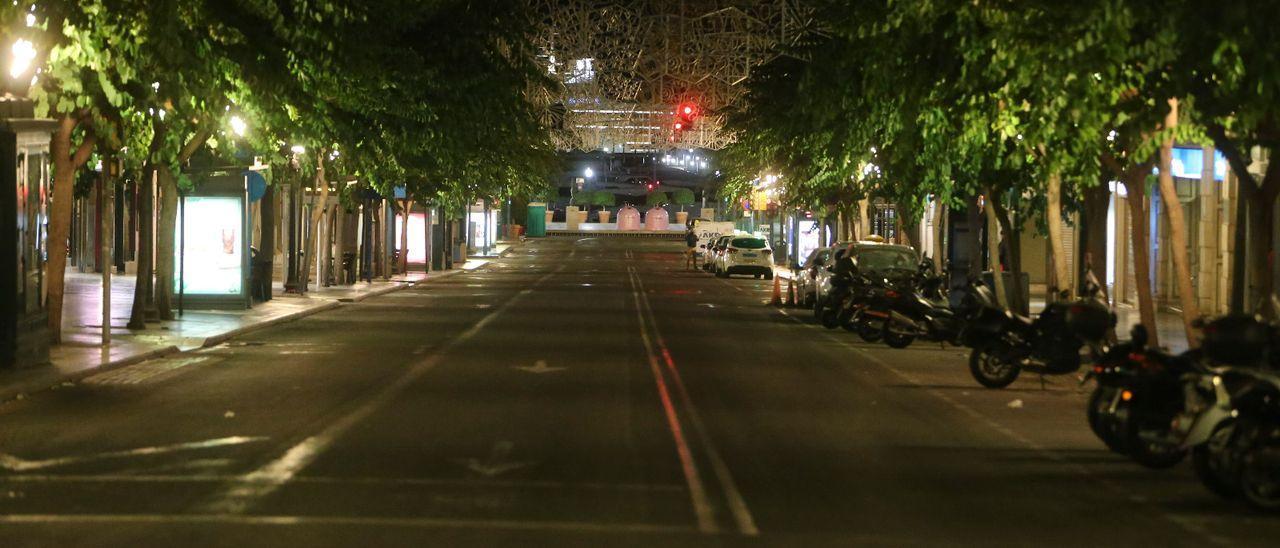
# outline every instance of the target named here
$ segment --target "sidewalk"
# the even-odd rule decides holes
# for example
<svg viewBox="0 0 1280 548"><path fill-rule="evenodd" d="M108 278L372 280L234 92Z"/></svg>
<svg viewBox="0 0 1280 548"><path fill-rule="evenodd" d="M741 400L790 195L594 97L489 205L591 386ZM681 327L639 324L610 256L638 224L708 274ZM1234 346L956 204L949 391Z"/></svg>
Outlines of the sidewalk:
<svg viewBox="0 0 1280 548"><path fill-rule="evenodd" d="M355 302L433 280L482 267L492 259L469 259L458 269L429 273L411 272L385 280L315 289L303 296L284 294L282 284L275 284L273 299L247 310L187 310L181 318L173 321L149 322L145 330L131 330L124 327L130 317L135 279L133 275L117 275L112 277L111 345L101 345L101 275L67 272L63 324L63 343L50 349L51 365L0 372L0 403L25 394L72 382L96 373L160 357L214 345L238 335L338 307L344 302ZM501 251L505 253L511 246L506 245Z"/></svg>

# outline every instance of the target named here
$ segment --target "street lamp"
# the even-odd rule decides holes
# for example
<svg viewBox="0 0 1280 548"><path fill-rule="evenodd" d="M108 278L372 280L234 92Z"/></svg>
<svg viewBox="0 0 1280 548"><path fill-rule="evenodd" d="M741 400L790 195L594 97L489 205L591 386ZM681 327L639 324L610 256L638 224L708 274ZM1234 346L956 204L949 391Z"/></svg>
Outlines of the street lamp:
<svg viewBox="0 0 1280 548"><path fill-rule="evenodd" d="M27 72L30 68L36 56L36 51L32 42L24 38L20 38L13 43L11 50L11 56L10 73L11 77L17 79Z"/></svg>
<svg viewBox="0 0 1280 548"><path fill-rule="evenodd" d="M584 177L589 179L594 177L594 172L592 168L591 167L587 167L584 171Z"/></svg>
<svg viewBox="0 0 1280 548"><path fill-rule="evenodd" d="M244 136L247 130L247 124L241 117L233 115L230 119L230 125L233 131L237 136L242 137Z"/></svg>

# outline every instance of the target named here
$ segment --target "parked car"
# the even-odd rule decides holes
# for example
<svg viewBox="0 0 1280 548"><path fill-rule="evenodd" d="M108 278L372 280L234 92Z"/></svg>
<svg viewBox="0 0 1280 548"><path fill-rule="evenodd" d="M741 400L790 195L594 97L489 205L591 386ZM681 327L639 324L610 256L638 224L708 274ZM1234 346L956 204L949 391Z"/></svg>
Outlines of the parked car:
<svg viewBox="0 0 1280 548"><path fill-rule="evenodd" d="M805 260L794 273L793 277L800 306L812 307L816 297L816 278L818 274L828 263L832 254L832 248L819 248L812 251Z"/></svg>
<svg viewBox="0 0 1280 548"><path fill-rule="evenodd" d="M904 268L913 269L919 262L918 253L910 246L880 243L873 241L860 241L853 244L852 250L860 268L867 274L881 273L892 268ZM846 250L850 249L850 242L842 242L829 247L832 254L824 266L818 269L814 279L814 305L824 298L831 287L831 265L844 257Z"/></svg>
<svg viewBox="0 0 1280 548"><path fill-rule="evenodd" d="M831 286L831 266L837 261L844 257L846 251L851 242L840 242L823 249L827 250L829 254L823 264L823 265L816 269L813 276L813 299L810 303L811 307L822 300L830 290Z"/></svg>
<svg viewBox="0 0 1280 548"><path fill-rule="evenodd" d="M735 274L743 274L752 275L756 278L773 279L772 251L766 239L752 236L736 236L729 239L724 247L718 254L716 274L720 277L728 277Z"/></svg>
<svg viewBox="0 0 1280 548"><path fill-rule="evenodd" d="M730 235L725 235L717 238L710 243L704 251L702 267L706 272L715 272L718 262L718 256L724 249L728 241L734 236Z"/></svg>

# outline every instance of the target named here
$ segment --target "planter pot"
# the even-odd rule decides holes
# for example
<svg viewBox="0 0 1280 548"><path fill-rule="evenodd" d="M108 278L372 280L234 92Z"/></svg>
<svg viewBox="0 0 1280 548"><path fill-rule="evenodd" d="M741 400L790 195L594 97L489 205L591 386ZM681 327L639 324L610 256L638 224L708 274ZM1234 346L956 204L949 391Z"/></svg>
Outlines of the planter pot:
<svg viewBox="0 0 1280 548"><path fill-rule="evenodd" d="M547 210L545 214L545 221L548 225L549 224L551 223L554 215L554 211L550 210Z"/></svg>
<svg viewBox="0 0 1280 548"><path fill-rule="evenodd" d="M584 210L578 211L578 223L586 223L588 218L589 212Z"/></svg>
<svg viewBox="0 0 1280 548"><path fill-rule="evenodd" d="M611 212L607 210L603 210L598 213L600 223L608 223L611 215Z"/></svg>
<svg viewBox="0 0 1280 548"><path fill-rule="evenodd" d="M676 213L676 223L681 226L686 226L688 219L688 212L681 211Z"/></svg>

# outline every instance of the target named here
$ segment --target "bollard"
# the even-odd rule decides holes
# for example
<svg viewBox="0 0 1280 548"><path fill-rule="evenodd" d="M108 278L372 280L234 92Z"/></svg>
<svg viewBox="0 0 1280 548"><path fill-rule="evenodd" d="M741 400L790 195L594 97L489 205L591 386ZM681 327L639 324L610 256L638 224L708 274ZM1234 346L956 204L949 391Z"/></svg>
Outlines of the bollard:
<svg viewBox="0 0 1280 548"><path fill-rule="evenodd" d="M780 279L776 276L774 276L774 281L771 301L768 303L772 306L782 306L781 292Z"/></svg>

